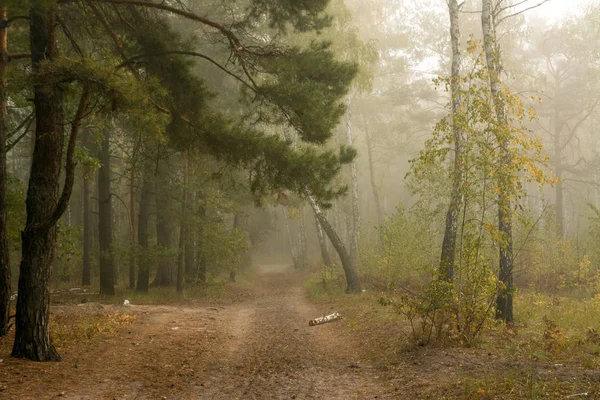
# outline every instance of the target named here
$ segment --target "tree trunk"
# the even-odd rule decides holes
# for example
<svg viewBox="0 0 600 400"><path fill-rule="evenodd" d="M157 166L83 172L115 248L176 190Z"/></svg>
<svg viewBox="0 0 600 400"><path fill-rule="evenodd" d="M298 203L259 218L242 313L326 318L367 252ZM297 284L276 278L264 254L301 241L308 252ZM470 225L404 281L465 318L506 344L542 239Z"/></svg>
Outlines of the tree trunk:
<svg viewBox="0 0 600 400"><path fill-rule="evenodd" d="M454 169L451 175L452 183L452 189L450 202L446 216L445 228L440 261L439 273L440 278L450 282L454 277L456 246L457 238L458 220L463 198L462 184L464 175L464 164L463 155L464 137L461 125L462 99L460 92L460 74L461 54L460 49L459 8L457 0L450 0L448 4L450 17L450 31L453 55L452 60L451 83L453 133L455 144Z"/></svg>
<svg viewBox="0 0 600 400"><path fill-rule="evenodd" d="M554 130L554 161L556 168L556 176L558 180L555 184L555 212L556 234L557 238L561 239L564 238L564 189L562 181L562 176L563 172L562 167L562 157L561 128L559 108L555 103Z"/></svg>
<svg viewBox="0 0 600 400"><path fill-rule="evenodd" d="M173 247L172 238L173 225L171 211L172 203L170 198L171 194L171 186L169 180L167 168L167 159L159 159L158 164L156 180L156 223L157 241L158 249L160 253L158 257L158 267L156 276L151 286L172 286L175 282L175 277L173 265L173 258L170 253Z"/></svg>
<svg viewBox="0 0 600 400"><path fill-rule="evenodd" d="M130 250L131 252L129 262L129 288L133 289L135 286L136 253L136 249L135 242L136 238L135 229L136 229L135 222L135 167L132 162L130 174L129 191L130 198L129 199L130 204L129 208L130 236Z"/></svg>
<svg viewBox="0 0 600 400"><path fill-rule="evenodd" d="M299 211L300 214L299 219L299 233L298 231L300 248L299 251L299 266L302 270L306 266L307 250L307 242L305 225L304 216L304 206Z"/></svg>
<svg viewBox="0 0 600 400"><path fill-rule="evenodd" d="M100 286L100 294L111 296L115 294L114 285L114 270L112 248L113 231L112 222L111 186L110 183L111 174L110 165L110 130L105 130L101 146L100 159L101 165L98 172L98 200L99 218L98 223Z"/></svg>
<svg viewBox="0 0 600 400"><path fill-rule="evenodd" d="M207 271L206 258L204 254L203 247L204 243L203 242L204 236L203 232L205 228L204 225L206 218L206 209L205 205L200 202L198 211L199 217L200 222L198 226L198 233L196 251L197 252L196 257L198 280L203 283L206 282L207 275Z"/></svg>
<svg viewBox="0 0 600 400"><path fill-rule="evenodd" d="M352 190L351 194L352 206L352 219L350 235L350 254L352 262L355 266L358 265L359 256L358 254L359 250L358 248L360 229L359 193L356 163L354 159L350 164L351 176L351 186ZM347 101L348 108L346 116L346 141L348 146L352 147L353 143L353 139L351 126L350 103L351 103L350 98L348 96Z"/></svg>
<svg viewBox="0 0 600 400"><path fill-rule="evenodd" d="M50 84L35 84L33 90L36 123L35 142L26 201L27 220L22 235L22 256L18 287L15 341L12 352L12 357L25 358L38 361L61 361L60 356L50 341L49 330L50 283L56 240L56 223L49 219L56 213L59 200L58 193L63 150L63 95L61 86ZM55 7L46 0L31 0L30 5L30 39L32 70L34 74L39 72L41 63L50 61L57 56L55 29L56 24Z"/></svg>
<svg viewBox="0 0 600 400"><path fill-rule="evenodd" d="M91 285L91 228L90 195L89 169L85 167L83 174L83 252L82 285L87 286Z"/></svg>
<svg viewBox="0 0 600 400"><path fill-rule="evenodd" d="M6 70L8 65L7 42L7 28L0 29L0 337L4 336L8 333L8 329L11 289L11 272L9 258L7 219L7 182L8 178L7 173L6 146L7 135L6 114L7 110L6 77ZM0 18L4 23L7 18L6 5L0 9Z"/></svg>
<svg viewBox="0 0 600 400"><path fill-rule="evenodd" d="M509 173L511 169L512 159L508 148L510 140L506 132L501 132L498 136L498 143L501 153L501 164L500 173L498 177L498 208L499 230L501 240L499 254L499 280L502 285L499 292L496 304L496 317L507 322L512 322L513 318L513 253L511 204L509 191L510 179ZM493 19L491 0L482 0L482 27L484 42L484 48L489 76L491 93L498 125L501 130L508 126L508 120L506 114L504 101L499 83L499 75L501 68L501 62L495 32L495 23Z"/></svg>
<svg viewBox="0 0 600 400"><path fill-rule="evenodd" d="M333 265L329 252L327 248L327 244L326 239L323 232L323 229L315 213L315 221L317 234L321 251L321 254L324 264L328 266Z"/></svg>
<svg viewBox="0 0 600 400"><path fill-rule="evenodd" d="M182 200L181 217L178 253L177 282L177 292L182 294L184 285L184 256L187 230L186 229L187 224L186 215L189 175L188 155L186 151L183 155L184 165L184 176Z"/></svg>
<svg viewBox="0 0 600 400"><path fill-rule="evenodd" d="M346 249L343 243L333 228L325 217L323 213L313 197L310 194L306 193L309 202L316 216L335 248L340 258L345 274L347 284L346 293L357 293L361 292L361 287L359 278L356 272L356 267Z"/></svg>
<svg viewBox="0 0 600 400"><path fill-rule="evenodd" d="M384 225L384 220L383 213L380 200L379 193L376 183L375 173L374 168L374 164L372 150L373 152L373 146L367 121L363 114L363 118L365 129L366 140L367 148L367 152L369 167L370 180L377 214L378 226L380 227Z"/></svg>
<svg viewBox="0 0 600 400"><path fill-rule="evenodd" d="M144 293L148 293L149 286L150 266L151 261L149 251L149 221L153 187L153 182L154 174L152 164L147 162L144 169L142 189L140 199L140 205L138 217L138 241L140 253L138 268L138 279L136 288L136 292Z"/></svg>

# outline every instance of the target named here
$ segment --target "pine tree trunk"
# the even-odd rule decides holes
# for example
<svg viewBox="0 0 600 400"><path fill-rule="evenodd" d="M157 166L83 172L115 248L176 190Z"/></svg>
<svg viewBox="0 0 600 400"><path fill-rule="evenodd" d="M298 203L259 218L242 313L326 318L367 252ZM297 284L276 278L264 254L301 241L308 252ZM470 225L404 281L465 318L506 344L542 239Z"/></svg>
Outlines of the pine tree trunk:
<svg viewBox="0 0 600 400"><path fill-rule="evenodd" d="M158 164L156 182L156 224L157 242L160 253L170 253L173 247L172 238L173 225L170 213L171 207L171 187L168 176L167 167L167 160L163 159L159 159ZM175 282L175 277L173 265L173 260L171 254L160 254L158 258L158 267L156 276L151 286L172 286Z"/></svg>
<svg viewBox="0 0 600 400"><path fill-rule="evenodd" d="M13 357L42 361L61 361L60 356L50 341L49 331L50 283L56 240L56 223L46 223L57 212L64 138L63 133L63 95L61 86L49 84L36 84L33 91L36 120L35 141L26 200L27 222L22 234L22 253L18 289L15 339L12 352ZM56 24L55 7L45 0L31 0L30 5L30 40L32 67L33 73L37 73L42 62L51 60L57 56L55 29Z"/></svg>
<svg viewBox="0 0 600 400"><path fill-rule="evenodd" d="M350 163L351 179L352 220L350 234L350 254L352 262L355 266L358 265L359 255L358 243L359 243L360 226L359 193L357 172L356 161L354 160ZM353 139L351 126L350 103L350 98L348 97L347 102L348 108L346 116L346 142L349 147L353 147Z"/></svg>
<svg viewBox="0 0 600 400"><path fill-rule="evenodd" d="M111 180L110 159L110 131L106 130L102 141L100 157L101 166L98 172L98 196L99 218L98 223L100 286L100 294L111 296L115 294L114 285L114 270L112 250L113 229L112 224L112 212L111 191L110 178Z"/></svg>
<svg viewBox="0 0 600 400"><path fill-rule="evenodd" d="M457 239L458 220L463 198L462 184L464 175L463 149L464 145L464 137L459 116L462 112L462 98L460 92L460 74L461 54L460 49L459 8L457 0L450 0L449 3L450 25L451 25L450 31L453 55L452 60L451 84L453 132L455 144L454 167L453 171L451 175L452 181L452 189L450 202L446 216L445 228L440 261L439 274L441 279L452 281L454 277L456 247Z"/></svg>
<svg viewBox="0 0 600 400"><path fill-rule="evenodd" d="M498 178L498 208L499 230L502 241L499 252L499 280L502 285L496 303L496 317L507 322L513 321L513 252L512 229L512 216L509 189L510 178L507 174L511 170L512 159L508 148L510 139L501 133L498 138L498 143L501 153L501 172ZM491 92L498 126L507 128L508 124L504 102L499 83L499 75L501 68L500 56L496 39L491 0L482 0L482 27L484 42L484 48L489 76Z"/></svg>
<svg viewBox="0 0 600 400"><path fill-rule="evenodd" d="M91 285L91 223L90 200L90 192L89 171L86 167L83 174L83 250L82 285L87 286Z"/></svg>
<svg viewBox="0 0 600 400"><path fill-rule="evenodd" d="M154 174L152 164L147 163L144 169L142 189L140 197L140 204L138 218L138 241L140 253L138 268L138 276L136 292L144 293L148 293L150 274L150 264L151 264L149 244L149 221L153 187L153 182Z"/></svg>
<svg viewBox="0 0 600 400"><path fill-rule="evenodd" d="M6 151L7 127L6 114L7 116L6 70L8 65L7 42L7 27L0 30L0 337L6 335L8 331L11 289L11 272L9 258L7 219L7 168ZM2 21L6 21L7 15L6 6L2 6L0 10L0 17Z"/></svg>
<svg viewBox="0 0 600 400"><path fill-rule="evenodd" d="M207 276L207 271L206 258L204 254L203 248L204 228L205 230L204 224L206 220L206 208L204 204L200 204L198 212L200 221L200 223L198 226L198 233L196 251L197 252L196 256L197 270L198 278L199 282L205 283Z"/></svg>
<svg viewBox="0 0 600 400"><path fill-rule="evenodd" d="M130 204L129 208L130 230L130 250L131 252L129 262L129 288L133 289L135 286L136 253L136 247L135 243L136 239L135 210L135 168L133 164L131 166L129 188L129 200Z"/></svg>
<svg viewBox="0 0 600 400"><path fill-rule="evenodd" d="M347 285L346 292L351 293L357 293L361 292L361 287L359 278L356 271L356 267L342 241L337 234L324 215L322 211L314 199L310 194L306 193L309 202L316 216L335 248L340 258L345 274Z"/></svg>
<svg viewBox="0 0 600 400"><path fill-rule="evenodd" d="M318 240L320 246L321 254L324 264L328 266L333 265L329 252L327 248L327 244L326 239L323 232L323 229L316 215L315 216L315 222Z"/></svg>
<svg viewBox="0 0 600 400"><path fill-rule="evenodd" d="M182 294L184 285L184 257L187 229L186 230L187 221L186 215L189 175L189 169L187 152L184 152L183 156L184 164L184 179L182 201L181 215L178 257L177 278L177 292Z"/></svg>
<svg viewBox="0 0 600 400"><path fill-rule="evenodd" d="M384 222L384 218L380 200L379 193L376 183L375 173L374 168L373 153L373 146L368 125L366 118L365 118L363 114L363 118L365 129L366 140L367 148L367 152L369 167L370 180L377 214L378 225L379 227L383 226Z"/></svg>

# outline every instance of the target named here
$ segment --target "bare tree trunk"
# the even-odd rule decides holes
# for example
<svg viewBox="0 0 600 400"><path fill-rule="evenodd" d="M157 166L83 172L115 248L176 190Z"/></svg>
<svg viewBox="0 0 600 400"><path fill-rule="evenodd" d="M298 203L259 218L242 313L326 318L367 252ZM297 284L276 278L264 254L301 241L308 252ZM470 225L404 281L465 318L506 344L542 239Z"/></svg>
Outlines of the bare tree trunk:
<svg viewBox="0 0 600 400"><path fill-rule="evenodd" d="M187 152L183 152L184 169L184 175L181 216L178 257L177 280L177 292L182 294L184 285L184 256L187 231L186 227L187 225L186 217L187 199L188 193L189 171L188 156Z"/></svg>
<svg viewBox="0 0 600 400"><path fill-rule="evenodd" d="M357 293L361 292L360 280L356 271L356 267L351 258L343 243L333 228L325 217L322 211L311 194L306 193L307 197L312 208L323 229L324 229L340 257L345 274L347 285L346 292L351 293Z"/></svg>
<svg viewBox="0 0 600 400"><path fill-rule="evenodd" d="M561 134L560 113L557 105L555 103L554 130L554 160L557 180L559 181L555 183L555 211L556 233L557 238L561 239L564 238L564 189L562 181L563 170L562 165L562 151Z"/></svg>
<svg viewBox="0 0 600 400"><path fill-rule="evenodd" d="M130 250L131 252L129 262L129 288L133 289L135 286L136 253L136 236L135 229L136 231L135 220L135 167L132 162L130 174L129 191L129 204L130 202L129 211L130 239Z"/></svg>
<svg viewBox="0 0 600 400"><path fill-rule="evenodd" d="M294 268L296 269L299 267L298 252L294 243L291 227L290 220L288 213L288 209L283 207L284 221L287 233L289 248Z"/></svg>
<svg viewBox="0 0 600 400"><path fill-rule="evenodd" d="M452 181L452 190L450 202L446 217L446 221L439 270L440 278L451 282L454 276L458 221L459 214L463 199L462 185L464 174L463 150L464 142L464 136L461 124L464 122L460 119L462 104L462 97L460 93L460 66L461 62L460 41L459 18L459 8L457 0L449 0L450 28L453 55L452 60L451 83L453 133L455 144L454 168L451 175Z"/></svg>
<svg viewBox="0 0 600 400"><path fill-rule="evenodd" d="M204 225L206 218L206 208L204 204L200 204L198 212L200 221L198 228L198 238L196 249L196 258L198 278L200 282L206 282L207 275L207 271L206 258L204 254L203 245L205 245L202 241L204 237Z"/></svg>
<svg viewBox="0 0 600 400"><path fill-rule="evenodd" d="M377 214L378 224L379 227L383 226L384 222L384 218L380 200L379 193L376 182L374 167L373 154L373 144L371 138L367 120L363 114L363 120L364 122L366 139L368 160L371 185L372 190Z"/></svg>
<svg viewBox="0 0 600 400"><path fill-rule="evenodd" d="M136 292L144 293L148 293L149 285L150 268L149 245L149 220L152 197L154 172L151 163L147 162L144 168L143 182L140 200L140 205L138 217L138 241L140 253L138 268L138 276Z"/></svg>
<svg viewBox="0 0 600 400"><path fill-rule="evenodd" d="M327 248L327 244L326 239L323 232L323 229L315 213L315 221L317 234L321 251L321 253L324 264L328 266L333 264Z"/></svg>
<svg viewBox="0 0 600 400"><path fill-rule="evenodd" d="M7 88L6 71L8 64L7 41L7 29L6 25L7 13L5 5L0 8L0 17L5 27L0 30L0 337L4 336L8 333L8 329L11 289L11 273L9 255L7 220L7 166L6 153L7 127L6 123L7 109Z"/></svg>
<svg viewBox="0 0 600 400"><path fill-rule="evenodd" d="M111 190L110 180L111 176L110 165L110 131L106 130L102 141L100 158L101 166L98 172L99 222L98 226L100 281L100 293L107 295L114 295L114 270L112 248L113 231L112 222L112 213Z"/></svg>
<svg viewBox="0 0 600 400"><path fill-rule="evenodd" d="M507 322L513 321L513 252L511 203L509 190L510 179L508 175L511 168L512 160L509 150L509 138L501 133L498 138L498 143L501 153L501 166L498 181L498 207L499 229L502 241L499 253L499 279L502 285L496 304L496 317ZM495 31L495 25L492 8L492 0L482 0L482 28L487 66L489 73L490 85L498 126L507 128L508 124L505 104L499 83L499 75L501 68L501 61Z"/></svg>
<svg viewBox="0 0 600 400"><path fill-rule="evenodd" d="M350 233L350 254L353 264L357 266L359 258L358 254L359 250L358 248L360 229L360 220L358 179L357 174L356 162L354 159L350 165L351 174L352 202L352 225ZM350 148L353 144L353 139L351 125L350 102L350 97L348 97L347 102L348 108L346 116L346 142Z"/></svg>
<svg viewBox="0 0 600 400"><path fill-rule="evenodd" d="M307 242L305 225L304 216L304 206L299 211L299 224L298 222L299 228L298 232L299 240L299 268L303 269L306 267L307 249Z"/></svg>

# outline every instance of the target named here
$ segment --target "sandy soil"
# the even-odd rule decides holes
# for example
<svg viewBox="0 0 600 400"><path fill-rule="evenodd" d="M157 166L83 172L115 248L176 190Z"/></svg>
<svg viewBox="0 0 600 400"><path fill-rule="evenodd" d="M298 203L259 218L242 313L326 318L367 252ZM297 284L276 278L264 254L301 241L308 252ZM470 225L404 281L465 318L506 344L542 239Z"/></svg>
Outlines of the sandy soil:
<svg viewBox="0 0 600 400"><path fill-rule="evenodd" d="M213 307L135 306L77 305L54 307L53 312L60 314L86 311L99 313L128 312L139 316L134 324L122 326L116 333L98 338L77 346L66 343L60 351L64 359L62 363L35 363L9 358L11 337L0 340L0 398L5 399L212 399L349 399L404 398L402 394L368 362L360 359L358 351L360 338L349 336L343 323L331 323L315 327L308 327L308 321L331 311L307 302L300 284L300 278L288 269L264 266L260 268L254 282L252 298L240 303Z"/></svg>

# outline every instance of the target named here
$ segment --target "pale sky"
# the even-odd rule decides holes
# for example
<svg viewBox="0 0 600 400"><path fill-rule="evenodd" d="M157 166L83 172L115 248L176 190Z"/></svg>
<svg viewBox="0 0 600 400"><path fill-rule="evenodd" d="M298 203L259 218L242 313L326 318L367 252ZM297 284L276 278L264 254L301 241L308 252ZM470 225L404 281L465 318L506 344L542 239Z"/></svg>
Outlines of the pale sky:
<svg viewBox="0 0 600 400"><path fill-rule="evenodd" d="M550 22L554 22L562 18L564 15L575 14L583 12L588 5L594 4L598 4L600 0L549 0L548 2L533 10L528 11L528 13L534 13L540 16L547 18ZM522 9L539 3L542 0L531 0L527 3L520 7Z"/></svg>

